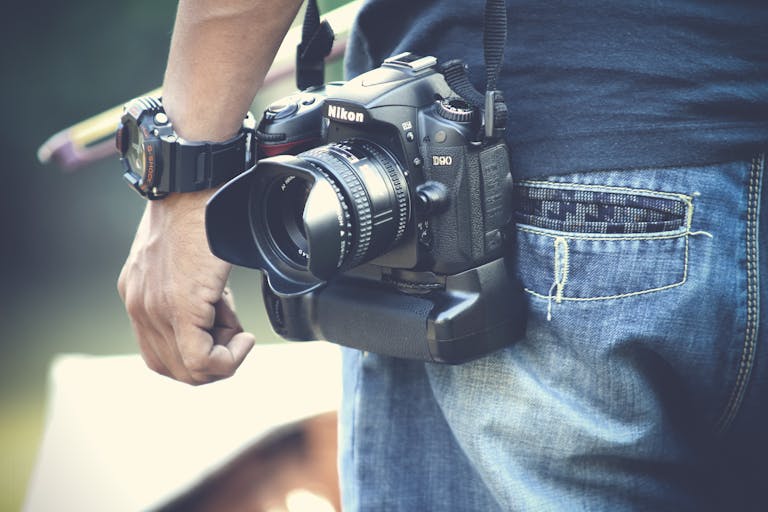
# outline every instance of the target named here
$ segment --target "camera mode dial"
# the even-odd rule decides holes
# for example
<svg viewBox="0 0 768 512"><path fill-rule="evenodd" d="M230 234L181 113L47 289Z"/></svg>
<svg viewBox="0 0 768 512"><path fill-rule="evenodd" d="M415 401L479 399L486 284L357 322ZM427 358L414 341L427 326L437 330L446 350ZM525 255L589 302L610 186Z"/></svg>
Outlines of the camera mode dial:
<svg viewBox="0 0 768 512"><path fill-rule="evenodd" d="M449 98L438 101L437 104L436 111L439 116L445 119L456 122L470 122L473 120L475 111L467 102L458 98Z"/></svg>

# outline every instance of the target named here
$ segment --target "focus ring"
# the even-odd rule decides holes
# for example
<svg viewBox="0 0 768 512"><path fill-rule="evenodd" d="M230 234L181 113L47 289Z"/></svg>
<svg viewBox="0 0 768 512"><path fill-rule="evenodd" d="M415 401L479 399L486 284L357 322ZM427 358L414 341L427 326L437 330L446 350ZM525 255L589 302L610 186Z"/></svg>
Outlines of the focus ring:
<svg viewBox="0 0 768 512"><path fill-rule="evenodd" d="M349 200L355 203L351 206L355 211L356 227L354 245L354 251L351 257L344 267L348 268L356 265L364 259L370 245L372 233L372 218L370 202L358 175L346 165L342 159L326 147L306 151L303 156L317 159L320 164L332 167L332 174L345 183L349 196ZM344 210L348 210L348 204L345 200L341 205Z"/></svg>
<svg viewBox="0 0 768 512"><path fill-rule="evenodd" d="M338 168L340 178L348 185L351 199L354 203L354 208L356 213L355 217L357 220L357 233L358 237L354 253L349 262L349 266L355 266L362 261L368 251L372 236L372 216L369 198L365 189L359 177L352 169L348 168L340 158L332 152L328 154L341 164Z"/></svg>
<svg viewBox="0 0 768 512"><path fill-rule="evenodd" d="M313 162L308 162L324 176L335 192L338 200L341 205L344 217L344 224L345 228L341 235L341 244L337 268L342 266L349 252L352 245L352 224L349 209L346 198L340 189L337 184L327 172Z"/></svg>
<svg viewBox="0 0 768 512"><path fill-rule="evenodd" d="M406 190L407 185L401 177L404 178L403 174L401 170L392 165L393 159L389 158L373 144L364 143L363 147L377 159L379 163L383 165L393 185L396 197L398 213L398 222L396 234L393 243L399 241L405 231L407 225L408 215L409 197Z"/></svg>

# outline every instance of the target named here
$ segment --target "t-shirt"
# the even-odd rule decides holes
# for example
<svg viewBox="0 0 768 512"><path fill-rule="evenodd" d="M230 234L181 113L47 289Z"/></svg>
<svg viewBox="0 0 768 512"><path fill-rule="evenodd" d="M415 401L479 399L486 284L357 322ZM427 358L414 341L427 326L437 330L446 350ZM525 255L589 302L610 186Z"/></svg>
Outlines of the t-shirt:
<svg viewBox="0 0 768 512"><path fill-rule="evenodd" d="M508 36L500 82L509 110L508 135L514 175L521 177L607 169L642 168L713 163L748 157L768 145L768 2L739 0L508 0ZM469 64L472 82L481 91L485 90L482 36L484 0L368 0L359 12L347 51L346 70L349 77L379 66L386 57L405 51L437 57L442 62L458 57Z"/></svg>

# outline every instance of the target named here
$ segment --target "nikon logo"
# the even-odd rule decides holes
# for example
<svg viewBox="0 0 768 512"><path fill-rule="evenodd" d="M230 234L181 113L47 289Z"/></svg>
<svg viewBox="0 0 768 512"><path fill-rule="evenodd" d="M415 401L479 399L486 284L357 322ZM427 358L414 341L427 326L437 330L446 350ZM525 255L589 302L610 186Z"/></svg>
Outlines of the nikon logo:
<svg viewBox="0 0 768 512"><path fill-rule="evenodd" d="M327 116L333 119L346 122L359 123L364 123L364 112L357 112L349 110L341 106L328 104Z"/></svg>

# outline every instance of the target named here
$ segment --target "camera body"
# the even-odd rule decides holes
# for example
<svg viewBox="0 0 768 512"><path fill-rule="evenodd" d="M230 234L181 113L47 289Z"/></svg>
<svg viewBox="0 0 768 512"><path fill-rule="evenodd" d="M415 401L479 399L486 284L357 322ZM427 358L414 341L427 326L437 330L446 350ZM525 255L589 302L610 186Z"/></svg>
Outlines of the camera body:
<svg viewBox="0 0 768 512"><path fill-rule="evenodd" d="M433 58L402 54L386 60L382 66L345 83L333 83L277 101L268 107L257 131L260 155L272 155L223 187L209 202L205 221L212 253L232 263L264 271L262 291L270 322L277 333L290 340L326 340L372 352L413 359L455 364L473 359L514 342L524 331L522 294L507 257L512 210L508 148L503 141L482 141L481 114L451 91Z"/></svg>

